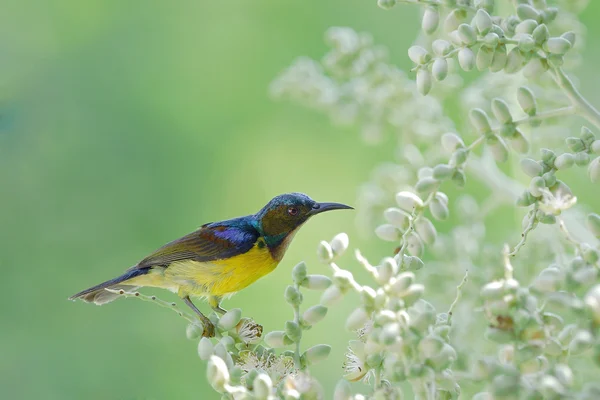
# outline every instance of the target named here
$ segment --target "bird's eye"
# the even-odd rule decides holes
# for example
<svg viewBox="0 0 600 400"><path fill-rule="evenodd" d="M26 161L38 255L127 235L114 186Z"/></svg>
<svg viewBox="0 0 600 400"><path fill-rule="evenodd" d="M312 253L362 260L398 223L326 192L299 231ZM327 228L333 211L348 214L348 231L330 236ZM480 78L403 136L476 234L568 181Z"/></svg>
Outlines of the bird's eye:
<svg viewBox="0 0 600 400"><path fill-rule="evenodd" d="M298 209L295 207L289 207L287 211L289 215L294 216L296 216L298 213Z"/></svg>

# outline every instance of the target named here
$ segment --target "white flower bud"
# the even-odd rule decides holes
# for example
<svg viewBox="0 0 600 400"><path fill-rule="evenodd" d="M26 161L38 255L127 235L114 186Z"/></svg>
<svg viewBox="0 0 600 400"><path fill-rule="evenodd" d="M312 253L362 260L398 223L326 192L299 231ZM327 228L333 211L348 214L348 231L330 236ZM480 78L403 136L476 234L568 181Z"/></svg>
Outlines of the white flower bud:
<svg viewBox="0 0 600 400"><path fill-rule="evenodd" d="M598 238L600 238L600 215L594 213L587 215L586 222L587 228Z"/></svg>
<svg viewBox="0 0 600 400"><path fill-rule="evenodd" d="M385 10L388 10L395 6L397 2L397 0L378 0L377 3L379 7Z"/></svg>
<svg viewBox="0 0 600 400"><path fill-rule="evenodd" d="M391 286L392 291L394 294L399 296L407 290L410 285L414 282L415 278L414 273L408 271L402 273L397 276Z"/></svg>
<svg viewBox="0 0 600 400"><path fill-rule="evenodd" d="M288 338L292 341L295 342L299 342L302 336L302 330L298 323L294 321L286 321L285 326L285 333Z"/></svg>
<svg viewBox="0 0 600 400"><path fill-rule="evenodd" d="M524 66L526 62L525 58L522 52L518 47L515 47L508 53L507 57L506 64L504 68L504 72L508 74L512 74L517 72L521 70Z"/></svg>
<svg viewBox="0 0 600 400"><path fill-rule="evenodd" d="M471 49L467 47L459 49L458 56L458 61L461 68L466 71L470 71L474 68L476 61L475 55Z"/></svg>
<svg viewBox="0 0 600 400"><path fill-rule="evenodd" d="M449 32L456 30L461 22L466 18L466 11L462 9L453 9L446 18L444 22L444 31Z"/></svg>
<svg viewBox="0 0 600 400"><path fill-rule="evenodd" d="M435 80L438 81L442 81L447 77L448 73L448 62L443 58L438 58L433 62L432 69L432 74Z"/></svg>
<svg viewBox="0 0 600 400"><path fill-rule="evenodd" d="M292 276L293 280L296 284L301 284L299 283L303 282L307 275L307 268L305 263L304 262L300 262L293 268L292 272Z"/></svg>
<svg viewBox="0 0 600 400"><path fill-rule="evenodd" d="M423 207L423 202L421 198L417 195L411 192L403 191L396 194L396 201L399 207L404 210L410 213Z"/></svg>
<svg viewBox="0 0 600 400"><path fill-rule="evenodd" d="M493 24L492 19L488 13L483 9L479 9L476 14L474 18L475 24L480 34L484 36L488 33L491 28Z"/></svg>
<svg viewBox="0 0 600 400"><path fill-rule="evenodd" d="M343 298L343 294L337 285L331 285L324 291L320 299L320 303L326 307L330 307L337 303Z"/></svg>
<svg viewBox="0 0 600 400"><path fill-rule="evenodd" d="M476 65L479 71L482 71L486 69L491 65L494 55L494 51L482 45L477 52L476 61Z"/></svg>
<svg viewBox="0 0 600 400"><path fill-rule="evenodd" d="M586 295L584 300L587 307L593 319L596 324L600 324L600 284L590 289Z"/></svg>
<svg viewBox="0 0 600 400"><path fill-rule="evenodd" d="M403 293L402 298L407 306L409 306L413 304L423 296L425 289L424 285L420 284L413 284Z"/></svg>
<svg viewBox="0 0 600 400"><path fill-rule="evenodd" d="M416 234L411 232L408 236L406 240L407 240L407 249L409 254L413 256L420 257L421 257L424 251L424 246L422 241L420 237Z"/></svg>
<svg viewBox="0 0 600 400"><path fill-rule="evenodd" d="M281 348L286 346L287 344L285 339L286 335L284 331L271 331L265 335L264 340L267 346L274 348ZM291 340L290 343L291 345Z"/></svg>
<svg viewBox="0 0 600 400"><path fill-rule="evenodd" d="M538 25L538 23L534 20L530 19L526 19L519 23L515 28L515 33L520 34L532 34L535 29Z"/></svg>
<svg viewBox="0 0 600 400"><path fill-rule="evenodd" d="M254 394L258 400L266 400L270 398L272 394L273 384L271 378L265 373L259 373L253 382L253 388Z"/></svg>
<svg viewBox="0 0 600 400"><path fill-rule="evenodd" d="M573 385L574 379L574 375L572 371L568 365L564 364L558 364L554 366L554 374L558 380L561 384L568 387Z"/></svg>
<svg viewBox="0 0 600 400"><path fill-rule="evenodd" d="M381 264L377 270L378 274L377 275L377 281L382 285L388 283L392 276L396 275L398 271L398 267L397 262L392 257L387 257L382 260Z"/></svg>
<svg viewBox="0 0 600 400"><path fill-rule="evenodd" d="M330 353L331 349L331 346L323 344L318 344L308 349L302 354L302 358L306 361L307 365L312 365L326 359Z"/></svg>
<svg viewBox="0 0 600 400"><path fill-rule="evenodd" d="M517 128L514 134L510 139L510 143L513 149L519 153L524 154L528 153L530 146L529 142L522 132Z"/></svg>
<svg viewBox="0 0 600 400"><path fill-rule="evenodd" d="M458 29L458 33L461 40L464 45L469 46L475 44L477 40L477 35L474 29L469 25L465 23L459 25Z"/></svg>
<svg viewBox="0 0 600 400"><path fill-rule="evenodd" d="M519 104L525 113L531 116L535 115L537 110L537 106L535 97L532 91L527 87L523 86L518 88L517 95L517 99Z"/></svg>
<svg viewBox="0 0 600 400"><path fill-rule="evenodd" d="M592 347L594 343L594 339L590 332L586 330L579 330L574 336L572 340L569 345L569 354L574 355L578 355L588 350Z"/></svg>
<svg viewBox="0 0 600 400"><path fill-rule="evenodd" d="M571 48L571 43L566 39L562 37L552 37L545 42L543 46L545 51L550 53L559 55L563 55L568 52Z"/></svg>
<svg viewBox="0 0 600 400"><path fill-rule="evenodd" d="M563 170L569 168L573 166L575 161L575 157L570 153L563 153L556 158L554 162L554 166L559 170Z"/></svg>
<svg viewBox="0 0 600 400"><path fill-rule="evenodd" d="M332 283L330 279L326 276L322 275L309 275L299 284L307 289L314 290L324 290L328 288Z"/></svg>
<svg viewBox="0 0 600 400"><path fill-rule="evenodd" d="M330 262L333 258L333 251L329 243L325 241L321 241L317 249L317 254L320 261L326 263Z"/></svg>
<svg viewBox="0 0 600 400"><path fill-rule="evenodd" d="M508 158L508 149L504 141L501 137L496 135L488 137L486 141L489 147L496 162L505 162Z"/></svg>
<svg viewBox="0 0 600 400"><path fill-rule="evenodd" d="M434 226L430 220L424 217L421 217L415 221L415 229L420 237L426 244L431 245L435 242L437 236L437 232Z"/></svg>
<svg viewBox="0 0 600 400"><path fill-rule="evenodd" d="M340 379L336 385L335 388L333 396L333 400L350 400L352 397L352 392L349 381L345 379Z"/></svg>
<svg viewBox="0 0 600 400"><path fill-rule="evenodd" d="M199 337L203 334L204 328L201 322L199 321L196 323L190 323L186 328L186 337L191 340L191 339L195 339Z"/></svg>
<svg viewBox="0 0 600 400"><path fill-rule="evenodd" d="M527 78L532 80L537 79L544 73L548 70L548 64L544 61L538 58L532 58L523 69L523 75Z"/></svg>
<svg viewBox="0 0 600 400"><path fill-rule="evenodd" d="M347 249L349 245L349 239L347 234L345 233L340 233L334 237L330 243L331 247L333 251L334 255L338 256L344 253Z"/></svg>
<svg viewBox="0 0 600 400"><path fill-rule="evenodd" d="M429 209L433 217L438 220L444 220L448 218L449 214L449 210L447 204L445 204L438 199L439 198L434 198L431 202L429 206Z"/></svg>
<svg viewBox="0 0 600 400"><path fill-rule="evenodd" d="M483 135L492 130L491 128L487 114L483 110L478 108L475 108L470 110L469 114L470 120L472 124L476 129L479 133Z"/></svg>
<svg viewBox="0 0 600 400"><path fill-rule="evenodd" d="M432 79L431 74L428 70L424 69L417 70L416 79L417 88L422 95L427 95L430 91L432 87Z"/></svg>
<svg viewBox="0 0 600 400"><path fill-rule="evenodd" d="M289 305L296 306L302 303L303 297L299 290L294 287L295 286L288 285L284 293L284 297L286 301Z"/></svg>
<svg viewBox="0 0 600 400"><path fill-rule="evenodd" d="M391 224L395 227L401 230L406 230L409 224L409 215L403 211L397 208L392 207L385 210L383 214L385 219Z"/></svg>
<svg viewBox="0 0 600 400"><path fill-rule="evenodd" d="M375 234L381 239L385 241L395 242L399 240L401 236L397 228L390 224L385 224L378 226L375 230Z"/></svg>
<svg viewBox="0 0 600 400"><path fill-rule="evenodd" d="M539 22L541 20L541 16L539 12L529 4L519 4L517 8L517 16L522 20L527 20L529 19L534 20Z"/></svg>
<svg viewBox="0 0 600 400"><path fill-rule="evenodd" d="M588 171L589 176L592 183L596 183L600 182L600 157L597 157L589 164Z"/></svg>
<svg viewBox="0 0 600 400"><path fill-rule="evenodd" d="M452 46L448 41L441 39L436 39L432 44L432 48L434 52L436 55L441 57L445 56L452 51L453 47Z"/></svg>
<svg viewBox="0 0 600 400"><path fill-rule="evenodd" d="M347 330L352 331L358 330L360 328L369 320L369 315L364 308L360 307L352 312L347 319L345 326Z"/></svg>
<svg viewBox="0 0 600 400"><path fill-rule="evenodd" d="M521 51L527 53L533 51L536 45L535 39L534 39L532 35L524 34L519 37L519 39L518 46Z"/></svg>
<svg viewBox="0 0 600 400"><path fill-rule="evenodd" d="M498 72L504 69L506 66L508 59L506 47L505 44L497 47L494 51L492 61L488 69L492 72Z"/></svg>
<svg viewBox="0 0 600 400"><path fill-rule="evenodd" d="M227 367L224 361L219 357L213 355L210 358L207 368L207 379L214 389L218 392L223 392L225 385L229 383L229 372Z"/></svg>
<svg viewBox="0 0 600 400"><path fill-rule="evenodd" d="M571 47L573 47L575 45L576 41L576 35L573 31L569 31L562 34L561 37L567 40L571 43Z"/></svg>
<svg viewBox="0 0 600 400"><path fill-rule="evenodd" d="M520 161L521 170L522 169L528 176L533 177L539 176L542 174L543 170L542 166L536 161L530 158L525 158Z"/></svg>
<svg viewBox="0 0 600 400"><path fill-rule="evenodd" d="M494 98L491 103L493 112L495 117L500 123L505 124L512 122L512 116L509 109L508 104L503 100L499 98Z"/></svg>
<svg viewBox="0 0 600 400"><path fill-rule="evenodd" d="M433 178L422 178L416 183L415 188L419 194L428 194L434 191L439 187L440 183L439 181Z"/></svg>
<svg viewBox="0 0 600 400"><path fill-rule="evenodd" d="M464 148L465 146L464 142L459 136L454 133L446 133L442 135L441 140L442 146L447 152L451 153L455 151L460 148ZM421 204L422 207L422 201Z"/></svg>
<svg viewBox="0 0 600 400"><path fill-rule="evenodd" d="M534 39L538 45L541 45L547 41L549 37L549 31L546 25L544 24L540 24L540 25L536 27L532 33L532 35Z"/></svg>
<svg viewBox="0 0 600 400"><path fill-rule="evenodd" d="M214 353L214 347L211 340L205 337L204 337L200 339L198 346L198 354L201 360L208 360Z"/></svg>
<svg viewBox="0 0 600 400"><path fill-rule="evenodd" d="M424 12L422 20L422 28L425 33L429 35L433 34L437 29L439 25L439 21L440 17L438 9L434 7L427 7Z"/></svg>
<svg viewBox="0 0 600 400"><path fill-rule="evenodd" d="M303 320L307 322L309 325L313 325L322 320L326 316L328 309L327 307L320 305L316 305L309 308L304 312L302 316Z"/></svg>
<svg viewBox="0 0 600 400"><path fill-rule="evenodd" d="M425 64L431 60L431 56L428 51L424 48L420 46L415 45L410 47L408 51L409 58L416 64L419 65Z"/></svg>

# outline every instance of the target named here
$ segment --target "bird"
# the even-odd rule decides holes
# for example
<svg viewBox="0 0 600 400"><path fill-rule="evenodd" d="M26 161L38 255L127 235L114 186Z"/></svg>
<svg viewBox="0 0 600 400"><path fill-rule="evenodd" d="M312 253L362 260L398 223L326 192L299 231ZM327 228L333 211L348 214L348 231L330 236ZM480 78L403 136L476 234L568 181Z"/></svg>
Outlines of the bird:
<svg viewBox="0 0 600 400"><path fill-rule="evenodd" d="M81 299L86 302L101 305L115 300L121 293L134 291L141 287L151 287L167 289L177 294L198 317L204 329L201 336L212 337L215 333L215 328L211 321L196 307L191 298L205 298L213 310L221 315L227 312L221 306L222 299L238 292L274 270L282 260L294 236L302 225L313 216L327 211L354 208L345 204L329 202L316 202L304 193L287 193L275 197L255 214L202 225L199 229L164 245L115 278L106 281L75 294L69 300Z"/></svg>

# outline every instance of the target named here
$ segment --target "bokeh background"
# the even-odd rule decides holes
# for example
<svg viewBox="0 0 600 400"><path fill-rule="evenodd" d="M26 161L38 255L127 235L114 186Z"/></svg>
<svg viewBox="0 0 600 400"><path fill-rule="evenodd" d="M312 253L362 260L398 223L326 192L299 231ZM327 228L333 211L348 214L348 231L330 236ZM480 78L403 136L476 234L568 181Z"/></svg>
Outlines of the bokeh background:
<svg viewBox="0 0 600 400"><path fill-rule="evenodd" d="M275 194L300 190L321 201L355 202L357 189L379 162L391 159L389 143L365 148L355 130L332 127L326 117L289 104L274 103L268 96L268 86L274 77L300 54L318 58L324 53L323 34L329 26L348 26L373 33L375 40L389 47L393 61L406 70L410 65L405 53L419 28L418 8L407 5L383 12L374 1L322 0L288 1L263 0L197 1L53 1L3 0L0 15L0 306L0 398L10 399L218 399L205 380L205 366L196 355L196 342L185 339L185 321L169 311L137 301L123 299L103 307L66 301L70 294L114 276L162 244L191 231L203 223L255 212ZM367 255L380 256L392 249L375 239L356 234L353 214L338 212L315 218L301 230L279 269L225 303L226 308L241 307L269 330L280 329L292 313L281 297L293 265L304 259L312 272L327 273L315 258L316 243L344 230L351 234L352 246L361 246ZM346 302L306 335L306 345L325 341L334 345L330 359L313 369L322 379L328 397L341 372L345 341L350 335L338 329L354 302ZM586 96L599 105L600 27L597 22L600 5L593 1L583 18L589 29L585 62L578 72ZM516 220L496 218L492 231ZM156 291L163 299L172 299L172 294ZM315 302L319 295L309 294L306 302ZM348 256L347 267L358 269ZM598 190L587 188L588 199Z"/></svg>

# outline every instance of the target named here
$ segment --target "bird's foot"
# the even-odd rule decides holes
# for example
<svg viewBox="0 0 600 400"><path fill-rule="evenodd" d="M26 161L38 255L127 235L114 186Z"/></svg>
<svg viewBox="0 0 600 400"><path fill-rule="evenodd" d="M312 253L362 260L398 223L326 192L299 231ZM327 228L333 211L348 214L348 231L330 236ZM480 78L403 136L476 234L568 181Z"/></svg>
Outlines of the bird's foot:
<svg viewBox="0 0 600 400"><path fill-rule="evenodd" d="M202 321L202 326L203 324L204 330L202 336L205 337L210 338L215 336L215 328L214 324L207 319L206 321Z"/></svg>

